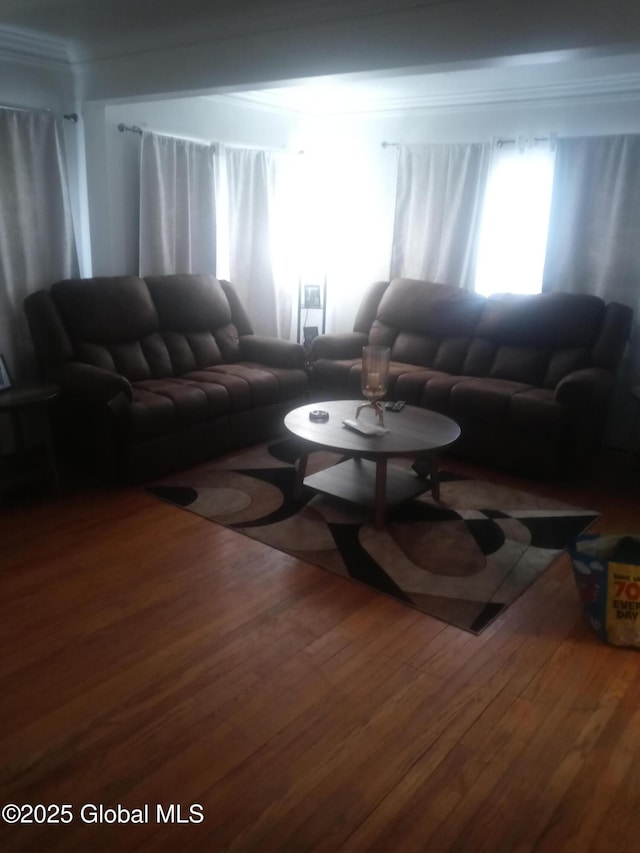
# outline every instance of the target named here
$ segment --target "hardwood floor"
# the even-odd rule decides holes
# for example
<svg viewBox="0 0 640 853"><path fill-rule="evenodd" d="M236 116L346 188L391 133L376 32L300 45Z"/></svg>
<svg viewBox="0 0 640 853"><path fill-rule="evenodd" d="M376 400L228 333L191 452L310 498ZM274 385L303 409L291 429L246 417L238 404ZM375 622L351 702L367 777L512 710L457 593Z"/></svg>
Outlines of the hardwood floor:
<svg viewBox="0 0 640 853"><path fill-rule="evenodd" d="M0 509L0 706L1 804L71 804L74 821L64 825L0 825L1 850L410 851L640 851L637 830L640 801L640 654L601 645L586 624L565 556L478 638L347 581L133 489L74 487L58 500L38 499ZM489 477L601 511L599 531L640 532L640 472L605 457L593 474L560 486L536 484L492 472ZM84 804L150 812L142 825L82 822ZM155 804L179 804L184 821L192 804L201 804L204 821L197 823L159 823ZM463 473L484 473L473 466L451 463Z"/></svg>

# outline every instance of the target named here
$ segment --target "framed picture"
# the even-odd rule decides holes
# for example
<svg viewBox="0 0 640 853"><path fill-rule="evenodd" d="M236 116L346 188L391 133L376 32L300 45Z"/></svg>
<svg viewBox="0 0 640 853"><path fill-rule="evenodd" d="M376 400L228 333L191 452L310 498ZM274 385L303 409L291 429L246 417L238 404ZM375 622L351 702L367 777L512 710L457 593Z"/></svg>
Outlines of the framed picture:
<svg viewBox="0 0 640 853"><path fill-rule="evenodd" d="M321 308L321 293L320 286L316 285L304 285L304 308Z"/></svg>
<svg viewBox="0 0 640 853"><path fill-rule="evenodd" d="M0 353L0 392L8 389L12 386L11 380L3 357Z"/></svg>

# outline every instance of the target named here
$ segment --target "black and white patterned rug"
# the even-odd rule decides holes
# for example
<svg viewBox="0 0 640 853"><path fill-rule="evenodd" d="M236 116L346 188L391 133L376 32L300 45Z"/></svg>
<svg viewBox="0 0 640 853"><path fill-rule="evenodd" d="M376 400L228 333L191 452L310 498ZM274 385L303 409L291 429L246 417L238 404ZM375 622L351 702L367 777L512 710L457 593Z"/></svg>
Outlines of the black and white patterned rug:
<svg viewBox="0 0 640 853"><path fill-rule="evenodd" d="M151 494L302 559L365 584L423 612L474 633L480 633L552 564L573 537L584 531L599 514L514 489L445 472L441 474L441 502L436 504L428 493L391 509L384 530L375 530L369 510L319 494L305 487L299 498L293 499L295 442L290 438L236 452L159 481L146 488ZM336 454L312 453L307 474L341 461Z"/></svg>

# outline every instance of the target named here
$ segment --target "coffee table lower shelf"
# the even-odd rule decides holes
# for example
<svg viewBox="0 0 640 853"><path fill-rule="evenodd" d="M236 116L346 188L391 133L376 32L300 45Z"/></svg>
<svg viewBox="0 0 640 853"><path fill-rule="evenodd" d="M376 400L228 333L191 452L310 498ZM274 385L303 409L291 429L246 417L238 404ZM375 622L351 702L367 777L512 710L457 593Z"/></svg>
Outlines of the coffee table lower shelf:
<svg viewBox="0 0 640 853"><path fill-rule="evenodd" d="M352 458L325 469L304 479L304 484L319 492L370 508L378 509L376 497L376 462L360 458ZM430 481L419 477L413 472L390 465L386 465L386 485L384 501L384 509L418 496L431 488Z"/></svg>

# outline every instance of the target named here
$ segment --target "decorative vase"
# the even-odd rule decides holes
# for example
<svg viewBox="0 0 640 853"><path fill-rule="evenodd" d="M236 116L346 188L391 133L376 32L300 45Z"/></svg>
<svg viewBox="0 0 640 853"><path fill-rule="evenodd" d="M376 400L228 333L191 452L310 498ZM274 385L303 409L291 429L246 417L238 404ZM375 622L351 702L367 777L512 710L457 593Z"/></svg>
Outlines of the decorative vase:
<svg viewBox="0 0 640 853"><path fill-rule="evenodd" d="M364 346L362 352L362 364L361 387L362 393L369 401L358 406L356 413L356 419L364 408L372 408L379 421L381 426L384 426L383 407L380 401L387 392L389 367L390 363L390 348L383 346Z"/></svg>

